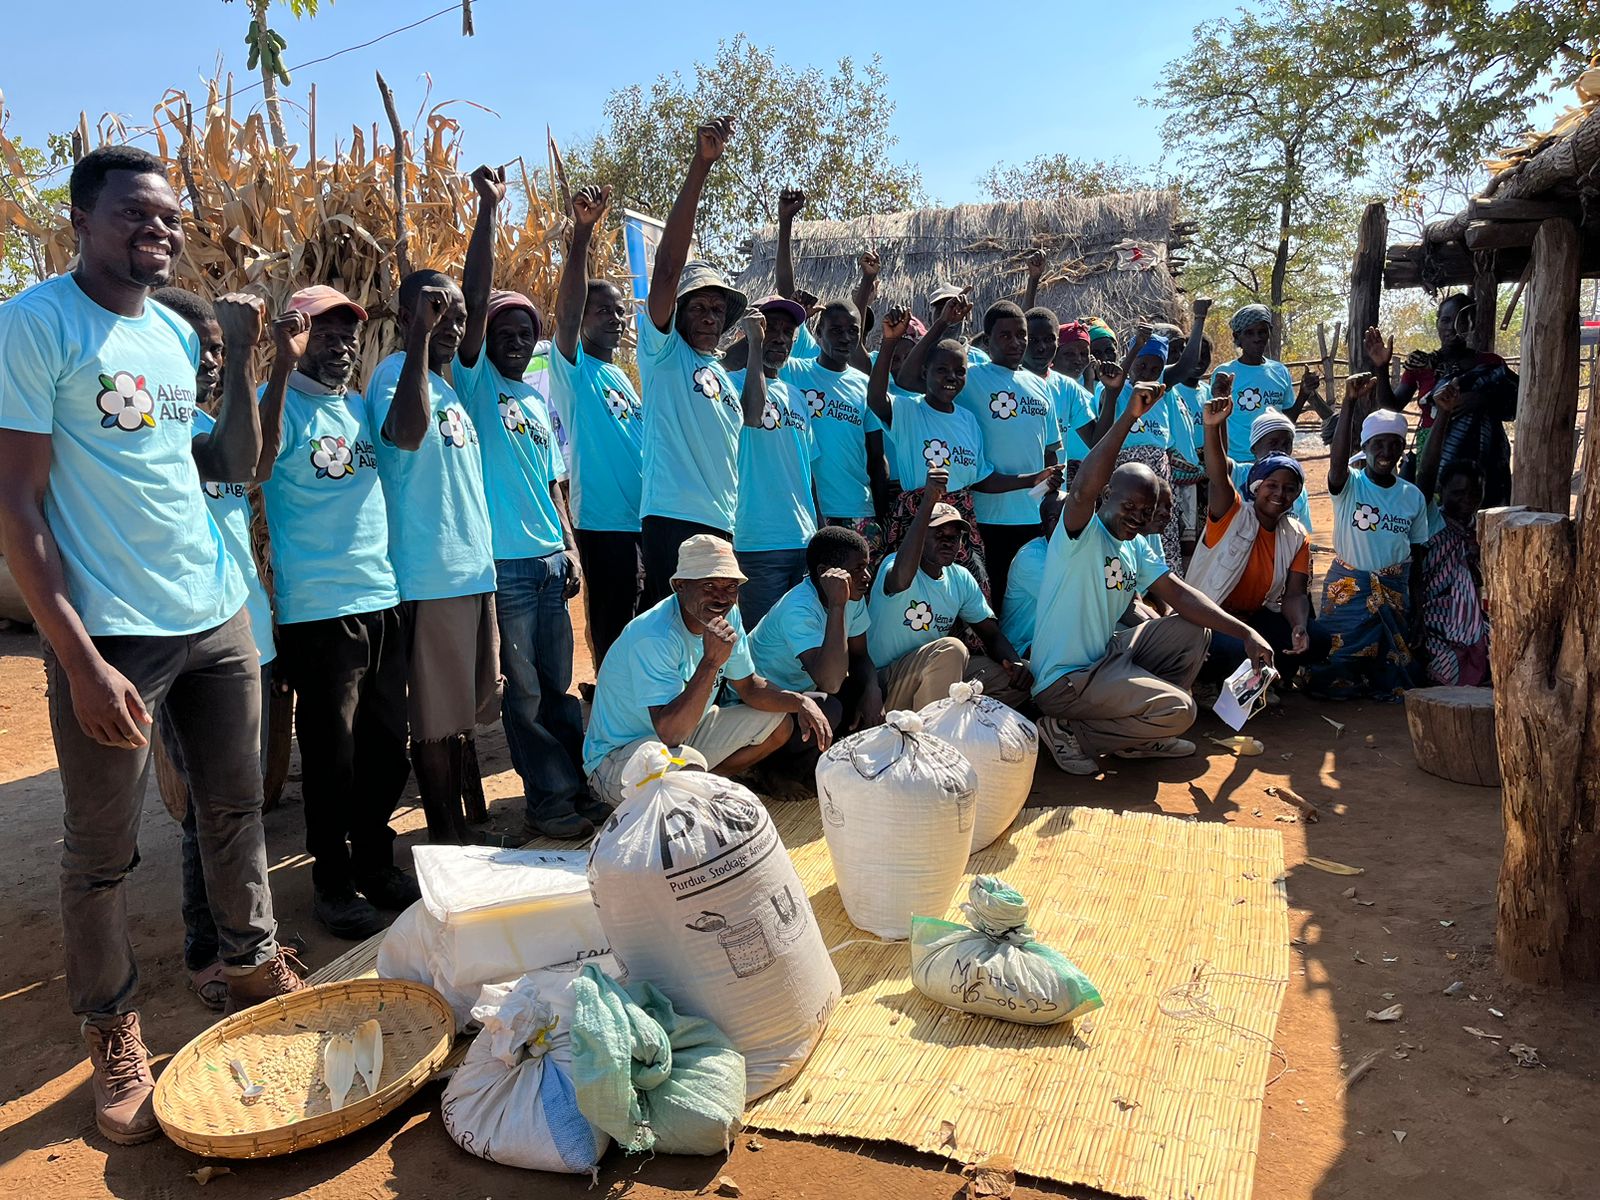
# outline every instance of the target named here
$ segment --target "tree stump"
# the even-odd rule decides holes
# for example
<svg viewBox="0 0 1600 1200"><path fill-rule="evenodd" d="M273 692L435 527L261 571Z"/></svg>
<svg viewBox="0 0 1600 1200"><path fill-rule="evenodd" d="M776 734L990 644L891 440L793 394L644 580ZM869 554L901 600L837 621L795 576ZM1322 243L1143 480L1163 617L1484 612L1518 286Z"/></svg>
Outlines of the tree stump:
<svg viewBox="0 0 1600 1200"><path fill-rule="evenodd" d="M1414 756L1421 770L1453 782L1497 788L1501 781L1496 735L1493 691L1489 688L1448 686L1412 689L1405 694L1405 707Z"/></svg>

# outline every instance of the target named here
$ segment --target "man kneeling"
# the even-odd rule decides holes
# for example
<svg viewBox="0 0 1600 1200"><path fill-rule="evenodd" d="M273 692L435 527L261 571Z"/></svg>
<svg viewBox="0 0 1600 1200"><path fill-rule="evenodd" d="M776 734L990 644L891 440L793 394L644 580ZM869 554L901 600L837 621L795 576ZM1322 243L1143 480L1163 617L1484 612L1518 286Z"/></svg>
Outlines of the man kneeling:
<svg viewBox="0 0 1600 1200"><path fill-rule="evenodd" d="M613 807L623 799L622 770L635 749L645 741L658 740L677 750L694 749L710 770L725 776L744 772L785 746L795 735L825 750L832 738L829 723L814 701L798 692L779 689L755 673L747 637L736 607L739 584L745 582L729 542L712 534L698 534L682 542L669 596L630 622L607 654L597 680L593 709L584 744L584 767L592 794ZM714 702L725 679L741 703L722 706Z"/></svg>
<svg viewBox="0 0 1600 1200"><path fill-rule="evenodd" d="M1143 463L1114 464L1130 428L1162 397L1159 384L1136 386L1126 408L1092 450L1076 474L1058 525L1050 534L1032 652L1040 737L1062 770L1075 775L1095 775L1097 754L1112 753L1124 758L1181 757L1194 754L1195 744L1180 737L1197 716L1191 687L1205 657L1211 629L1236 637L1256 664L1271 665L1273 650L1258 632L1221 609L1201 593L1138 553L1133 540L1151 521L1157 502L1157 476ZM1141 590L1165 604L1173 614L1118 631L1117 624L1132 596Z"/></svg>

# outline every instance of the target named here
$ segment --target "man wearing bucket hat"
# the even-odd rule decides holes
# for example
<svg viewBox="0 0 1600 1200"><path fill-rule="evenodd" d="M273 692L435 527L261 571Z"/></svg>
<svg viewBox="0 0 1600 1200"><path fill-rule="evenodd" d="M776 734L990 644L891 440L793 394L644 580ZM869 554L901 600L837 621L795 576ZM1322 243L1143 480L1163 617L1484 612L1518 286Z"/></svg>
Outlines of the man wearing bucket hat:
<svg viewBox="0 0 1600 1200"><path fill-rule="evenodd" d="M501 714L513 767L523 783L528 831L552 838L587 838L593 831L581 763L581 709L571 686L575 637L566 602L579 593L581 577L565 503L557 482L567 473L544 397L523 378L544 328L540 312L529 298L518 292L492 290L496 216L505 194L504 169L481 166L471 176L479 195L478 214L463 270L467 320L453 370L454 384L478 432L496 571L495 609L505 690Z"/></svg>
<svg viewBox="0 0 1600 1200"><path fill-rule="evenodd" d="M729 542L712 534L696 534L683 541L671 582L672 595L630 622L600 670L584 751L590 788L598 799L611 806L623 800L622 770L636 748L648 739L699 752L710 771L729 776L748 770L785 747L826 749L832 737L828 720L812 699L801 693L777 688L755 673L745 629L737 608L738 586L746 580ZM724 682L737 694L740 704L720 706L715 701Z"/></svg>
<svg viewBox="0 0 1600 1200"><path fill-rule="evenodd" d="M379 910L402 909L418 897L417 884L396 868L389 820L407 781L407 660L396 576L389 559L388 518L378 474L374 434L360 393L350 385L358 363L365 310L332 287L317 285L294 292L273 328L275 359L261 398L263 449L257 469L271 542L282 671L297 693L298 733L302 763L307 852L313 856L314 914L334 936L361 940L387 925Z"/></svg>
<svg viewBox="0 0 1600 1200"><path fill-rule="evenodd" d="M716 354L720 339L742 316L748 301L717 268L703 262L688 262L698 205L707 178L733 132L735 119L726 115L698 126L696 148L681 190L669 214L657 249L640 337L639 362L645 411L641 508L641 537L646 576L646 599L653 604L667 595L680 544L691 535L708 532L730 540L736 522L737 456L742 414L739 396Z"/></svg>

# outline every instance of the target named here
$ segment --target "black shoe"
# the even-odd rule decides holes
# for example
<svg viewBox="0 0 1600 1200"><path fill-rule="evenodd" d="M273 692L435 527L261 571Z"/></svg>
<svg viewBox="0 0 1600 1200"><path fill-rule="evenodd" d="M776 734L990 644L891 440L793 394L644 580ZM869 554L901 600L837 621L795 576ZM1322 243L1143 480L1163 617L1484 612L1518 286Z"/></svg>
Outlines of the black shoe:
<svg viewBox="0 0 1600 1200"><path fill-rule="evenodd" d="M574 800L574 807L578 815L586 819L597 829L605 825L615 808L587 792Z"/></svg>
<svg viewBox="0 0 1600 1200"><path fill-rule="evenodd" d="M337 892L315 892L313 910L316 917L331 935L347 940L364 940L384 930L389 923L369 901L356 894L352 888Z"/></svg>
<svg viewBox="0 0 1600 1200"><path fill-rule="evenodd" d="M595 824L569 807L565 810L535 815L531 814L526 818L524 830L530 837L539 836L559 840L578 840L590 838L595 833Z"/></svg>
<svg viewBox="0 0 1600 1200"><path fill-rule="evenodd" d="M355 881L356 888L376 908L393 911L400 911L421 899L420 888L413 878L391 864L373 873L358 876Z"/></svg>

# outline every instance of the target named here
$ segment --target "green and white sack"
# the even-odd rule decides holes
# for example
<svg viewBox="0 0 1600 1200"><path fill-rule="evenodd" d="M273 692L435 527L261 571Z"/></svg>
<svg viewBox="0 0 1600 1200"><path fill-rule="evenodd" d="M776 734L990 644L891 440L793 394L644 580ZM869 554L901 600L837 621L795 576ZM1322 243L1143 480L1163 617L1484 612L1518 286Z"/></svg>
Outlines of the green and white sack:
<svg viewBox="0 0 1600 1200"><path fill-rule="evenodd" d="M1024 1024L1047 1025L1073 1020L1104 1005L1095 985L1065 957L1037 940L1027 924L1028 906L1022 895L996 876L977 876L961 909L971 922L971 927L920 915L912 918L911 945L912 978L917 990L935 1002L968 1012Z"/></svg>

